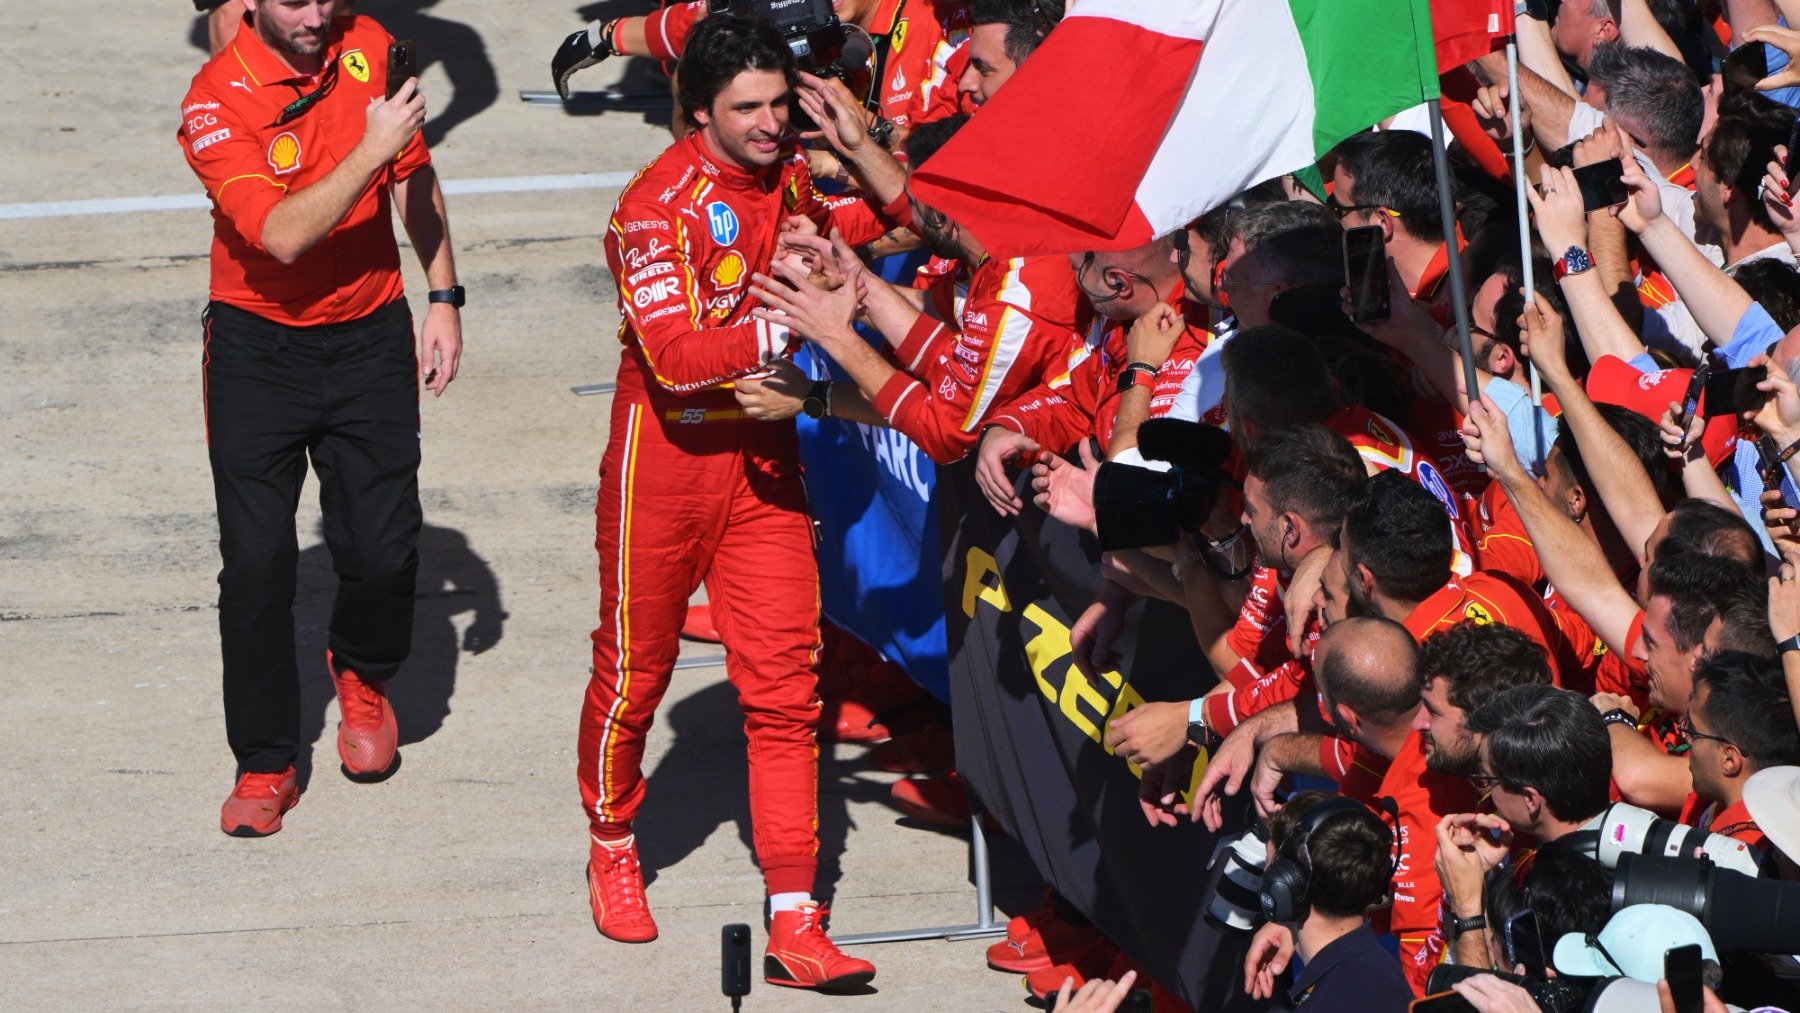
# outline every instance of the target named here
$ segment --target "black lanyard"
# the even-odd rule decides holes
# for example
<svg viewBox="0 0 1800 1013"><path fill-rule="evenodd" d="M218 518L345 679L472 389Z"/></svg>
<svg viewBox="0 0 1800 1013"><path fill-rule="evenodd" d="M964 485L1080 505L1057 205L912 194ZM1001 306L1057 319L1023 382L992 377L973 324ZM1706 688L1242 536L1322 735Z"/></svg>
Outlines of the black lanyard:
<svg viewBox="0 0 1800 1013"><path fill-rule="evenodd" d="M321 78L319 85L312 91L300 95L283 109L272 126L282 126L302 116L334 89L339 73L339 61L334 58L329 63ZM298 87L290 85L298 92Z"/></svg>

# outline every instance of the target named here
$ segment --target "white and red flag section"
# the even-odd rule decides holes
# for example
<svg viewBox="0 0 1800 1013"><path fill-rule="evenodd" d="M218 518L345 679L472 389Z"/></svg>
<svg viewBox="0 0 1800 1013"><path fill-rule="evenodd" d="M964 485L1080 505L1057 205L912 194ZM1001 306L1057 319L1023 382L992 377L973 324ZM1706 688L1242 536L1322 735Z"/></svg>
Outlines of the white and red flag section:
<svg viewBox="0 0 1800 1013"><path fill-rule="evenodd" d="M1137 247L1184 224L1251 185L1310 165L1345 137L1439 94L1429 0L1078 0L1066 18L987 105L914 178L915 196L970 229L994 257Z"/></svg>

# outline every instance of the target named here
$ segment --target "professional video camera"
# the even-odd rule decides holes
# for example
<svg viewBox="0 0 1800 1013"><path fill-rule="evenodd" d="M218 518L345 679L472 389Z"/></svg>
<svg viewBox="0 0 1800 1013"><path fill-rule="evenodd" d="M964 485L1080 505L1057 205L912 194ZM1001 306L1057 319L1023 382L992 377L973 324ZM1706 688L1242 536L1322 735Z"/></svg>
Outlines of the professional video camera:
<svg viewBox="0 0 1800 1013"><path fill-rule="evenodd" d="M1099 468L1094 485L1094 508L1100 549L1111 551L1173 544L1184 530L1199 540L1199 529L1211 512L1222 477L1222 467L1231 450L1230 436L1213 426L1170 419L1145 420L1138 430L1139 452L1143 458L1173 465L1168 472L1108 461Z"/></svg>
<svg viewBox="0 0 1800 1013"><path fill-rule="evenodd" d="M1800 953L1800 883L1761 879L1719 866L1706 859L1655 856L1646 854L1620 854L1613 885L1612 910L1638 904L1662 904L1690 913L1702 922L1719 952Z"/></svg>
<svg viewBox="0 0 1800 1013"><path fill-rule="evenodd" d="M860 27L842 23L834 12L831 0L708 0L708 14L729 13L770 20L788 44L800 70L822 77L850 78L867 67L874 48L872 37ZM617 53L612 43L616 21L594 21L582 30L568 36L552 58L552 76L559 93L566 102L570 96L569 82L575 72L596 64ZM812 124L795 124L801 129L809 129Z"/></svg>
<svg viewBox="0 0 1800 1013"><path fill-rule="evenodd" d="M1624 803L1614 803L1603 816L1596 856L1607 868L1617 868L1623 855L1656 855L1681 858L1694 858L1697 850L1718 867L1754 877L1760 873L1760 855L1740 840L1660 818L1650 811Z"/></svg>

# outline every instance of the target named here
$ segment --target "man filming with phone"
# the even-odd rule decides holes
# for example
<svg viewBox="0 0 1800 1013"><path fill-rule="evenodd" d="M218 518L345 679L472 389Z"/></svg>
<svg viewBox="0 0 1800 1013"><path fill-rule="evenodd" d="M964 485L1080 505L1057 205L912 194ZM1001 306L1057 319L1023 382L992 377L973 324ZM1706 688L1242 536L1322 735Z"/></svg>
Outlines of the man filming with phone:
<svg viewBox="0 0 1800 1013"><path fill-rule="evenodd" d="M272 835L298 799L294 762L301 746L301 698L294 652L293 606L298 552L294 519L309 456L320 481L324 534L339 579L325 659L342 710L336 745L348 778L380 781L396 768L397 726L383 686L410 653L420 511L417 475L420 459L419 384L440 396L457 373L462 345L457 278L443 197L420 132L426 105L410 77L391 92L387 72L391 36L368 17L340 17L336 0L242 0L243 28L196 76L183 103L178 140L214 206L210 300L205 313L205 427L217 498L221 556L219 612L227 735L237 761L238 781L221 814L221 829L235 836ZM430 285L429 309L415 344L390 215L395 204Z"/></svg>

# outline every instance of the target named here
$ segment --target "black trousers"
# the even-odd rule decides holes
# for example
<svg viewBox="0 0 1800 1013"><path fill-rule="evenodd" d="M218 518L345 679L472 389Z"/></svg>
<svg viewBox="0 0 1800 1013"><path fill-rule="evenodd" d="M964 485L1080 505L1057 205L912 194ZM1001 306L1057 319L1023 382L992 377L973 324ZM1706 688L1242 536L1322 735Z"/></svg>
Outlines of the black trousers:
<svg viewBox="0 0 1800 1013"><path fill-rule="evenodd" d="M295 761L302 722L293 611L298 553L295 518L309 457L319 480L324 536L339 581L327 643L338 665L373 683L392 677L410 652L420 513L417 477L420 455L417 367L410 312L403 298L351 323L305 328L289 327L215 301L206 308L204 369L207 436L217 504L221 557L219 612L227 736L241 772L280 772Z"/></svg>

